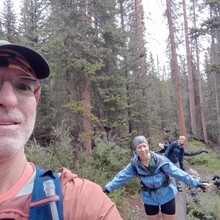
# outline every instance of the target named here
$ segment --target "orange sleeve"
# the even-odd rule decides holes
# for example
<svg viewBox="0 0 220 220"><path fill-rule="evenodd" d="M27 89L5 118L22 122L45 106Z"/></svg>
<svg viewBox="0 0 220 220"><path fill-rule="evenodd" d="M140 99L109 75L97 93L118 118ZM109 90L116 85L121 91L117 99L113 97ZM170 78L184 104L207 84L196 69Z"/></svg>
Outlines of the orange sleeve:
<svg viewBox="0 0 220 220"><path fill-rule="evenodd" d="M61 177L61 181L63 196L63 211L64 219L67 220L75 219L76 220L122 220L122 219L116 206L109 198L106 194L102 192L102 188L97 184L88 180L79 178L68 170L64 168L61 170L62 174Z"/></svg>

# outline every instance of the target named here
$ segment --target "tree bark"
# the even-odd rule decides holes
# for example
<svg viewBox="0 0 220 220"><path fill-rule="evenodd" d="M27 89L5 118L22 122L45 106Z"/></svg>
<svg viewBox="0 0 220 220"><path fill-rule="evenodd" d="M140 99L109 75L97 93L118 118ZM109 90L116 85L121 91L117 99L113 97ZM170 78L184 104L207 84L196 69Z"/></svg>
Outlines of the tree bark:
<svg viewBox="0 0 220 220"><path fill-rule="evenodd" d="M200 58L198 42L198 38L196 36L195 41L196 59L196 76L198 83L199 92L200 106L201 118L202 124L203 138L205 143L208 144L208 140L207 129L206 122L205 105L204 96L203 92L202 83L200 67ZM196 30L197 26L196 19L195 4L195 0L193 2L193 19L194 27Z"/></svg>
<svg viewBox="0 0 220 220"><path fill-rule="evenodd" d="M87 116L91 114L91 102L90 85L90 80L88 74L85 74L85 76L83 84L82 100L84 112L83 121L83 129L87 134L85 139L83 142L84 147L86 151L86 155L87 159L90 159L92 155L92 145L91 138L89 134L91 133L92 129L92 127L91 122Z"/></svg>
<svg viewBox="0 0 220 220"><path fill-rule="evenodd" d="M144 47L143 33L143 29L142 12L141 7L140 0L135 0L135 9L137 22L137 26L138 42L139 53L140 69L141 78L142 82L144 82L146 81L146 73L145 69L146 63L145 59L146 59ZM145 82L144 84L142 92L143 96L146 96L147 92L146 93Z"/></svg>
<svg viewBox="0 0 220 220"><path fill-rule="evenodd" d="M83 145L85 149L86 157L89 161L92 157L92 143L90 133L91 135L92 128L91 121L90 121L88 116L91 115L91 103L90 84L90 79L87 73L84 73L84 78L82 95L83 113L83 132L85 132L85 138L83 142ZM87 12L83 11L87 9L83 9L82 12L81 18L83 22L86 22L86 17L85 13ZM86 36L82 36L82 41L85 42L85 46L87 41L87 36L85 35Z"/></svg>
<svg viewBox="0 0 220 220"><path fill-rule="evenodd" d="M196 119L195 108L194 89L193 79L192 72L192 59L189 42L188 29L188 25L186 9L186 4L185 0L183 0L183 7L184 23L185 37L186 49L187 61L188 79L189 96L190 106L191 125L191 126L193 137L197 138L197 128Z"/></svg>
<svg viewBox="0 0 220 220"><path fill-rule="evenodd" d="M172 15L171 2L170 0L166 0L167 10L167 14L169 30L170 37L171 51L172 58L171 59L171 72L174 83L176 95L177 109L178 126L179 130L179 134L187 137L186 133L185 120L184 112L183 108L182 95L181 82L180 77L180 73L177 59L176 46L174 34L173 22ZM186 146L188 147L188 145L186 142Z"/></svg>

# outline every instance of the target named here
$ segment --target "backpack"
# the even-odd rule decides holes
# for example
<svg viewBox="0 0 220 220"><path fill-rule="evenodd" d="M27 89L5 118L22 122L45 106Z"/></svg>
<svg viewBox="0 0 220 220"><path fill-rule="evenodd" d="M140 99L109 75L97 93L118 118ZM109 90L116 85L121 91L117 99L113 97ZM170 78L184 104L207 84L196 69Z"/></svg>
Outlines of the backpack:
<svg viewBox="0 0 220 220"><path fill-rule="evenodd" d="M36 170L36 176L32 193L32 197L31 201L30 206L29 220L40 220L38 219L45 220L52 220L51 208L50 207L50 202L56 202L57 212L58 212L59 220L63 220L62 198L62 193L59 176L57 174L50 170L45 171L45 170L39 168L39 167L35 166ZM53 180L55 187L55 193L57 194L50 196L46 196L46 194L44 190L44 182L48 180Z"/></svg>

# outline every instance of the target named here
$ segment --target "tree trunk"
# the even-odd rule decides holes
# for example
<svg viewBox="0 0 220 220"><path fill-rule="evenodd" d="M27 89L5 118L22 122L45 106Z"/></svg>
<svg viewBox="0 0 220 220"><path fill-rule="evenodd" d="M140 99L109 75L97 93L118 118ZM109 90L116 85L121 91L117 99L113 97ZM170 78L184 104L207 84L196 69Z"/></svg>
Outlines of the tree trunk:
<svg viewBox="0 0 220 220"><path fill-rule="evenodd" d="M83 119L83 129L86 134L86 137L84 141L83 142L84 147L86 151L86 155L87 159L90 159L92 155L92 147L91 138L90 133L91 135L92 127L91 122L87 116L91 114L91 109L90 84L90 80L87 74L85 74L83 90L82 95L83 110L84 114Z"/></svg>
<svg viewBox="0 0 220 220"><path fill-rule="evenodd" d="M129 69L125 68L125 72L126 86L127 103L127 106L131 106L130 105L130 99L131 101L129 83L128 74L129 76L128 71L128 70ZM124 32L123 36L126 36L125 31L126 33L125 29L124 14L125 14L122 2L119 3L120 7L120 11L121 23L123 34ZM127 110L128 126L128 131L130 135L132 132L131 114L131 110L130 107L128 107ZM123 54L124 57L124 61L126 67L128 62L127 51Z"/></svg>
<svg viewBox="0 0 220 220"><path fill-rule="evenodd" d="M184 24L185 35L186 49L187 61L188 79L189 95L190 107L191 125L191 126L193 137L197 138L197 129L196 120L195 107L194 90L193 80L192 71L192 58L189 44L188 29L188 25L186 9L186 5L185 0L183 0L183 6Z"/></svg>
<svg viewBox="0 0 220 220"><path fill-rule="evenodd" d="M169 30L171 47L171 52L172 56L171 61L171 72L174 83L176 95L177 109L177 116L178 120L179 134L187 137L186 133L185 120L184 112L183 107L182 97L182 93L180 77L180 73L177 59L176 46L175 41L173 24L172 15L171 2L170 0L166 0L167 10L167 14ZM188 145L186 142L186 146L188 147Z"/></svg>
<svg viewBox="0 0 220 220"><path fill-rule="evenodd" d="M207 128L206 123L205 105L204 96L203 92L202 83L200 67L200 56L199 51L198 40L196 36L195 41L196 59L196 76L198 83L199 92L200 106L201 118L202 124L203 138L205 143L208 144ZM193 21L195 29L197 28L196 19L195 4L195 0L193 2Z"/></svg>
<svg viewBox="0 0 220 220"><path fill-rule="evenodd" d="M211 72L212 82L213 89L212 87L213 97L213 102L215 106L215 111L217 116L216 120L218 125L220 124L220 113L219 102L219 98L217 80L217 75L216 71ZM215 66L217 62L218 64L218 57L216 53L218 53L215 51L217 51L215 43L214 36L212 36L211 51L211 65ZM218 132L219 133L217 138L217 142L220 143L220 133Z"/></svg>
<svg viewBox="0 0 220 220"><path fill-rule="evenodd" d="M91 103L90 84L90 79L87 73L84 73L84 78L82 95L83 113L83 132L85 133L85 137L83 143L83 145L85 149L86 157L88 160L91 159L92 155L92 146L91 135L92 127L91 122L88 116L92 115L91 114ZM81 17L82 21L86 22L86 16L85 14L86 12L82 10L83 11ZM86 36L82 36L82 41L85 42L85 46L87 41L87 36L85 35Z"/></svg>
<svg viewBox="0 0 220 220"><path fill-rule="evenodd" d="M144 47L143 34L143 29L142 12L141 7L140 0L135 0L135 9L137 22L137 26L138 42L139 55L140 65L140 70L141 78L142 82L146 82L146 73L145 69L146 63L145 59L146 59ZM146 96L147 92L146 93L145 83L142 85L144 85L142 91L143 96Z"/></svg>

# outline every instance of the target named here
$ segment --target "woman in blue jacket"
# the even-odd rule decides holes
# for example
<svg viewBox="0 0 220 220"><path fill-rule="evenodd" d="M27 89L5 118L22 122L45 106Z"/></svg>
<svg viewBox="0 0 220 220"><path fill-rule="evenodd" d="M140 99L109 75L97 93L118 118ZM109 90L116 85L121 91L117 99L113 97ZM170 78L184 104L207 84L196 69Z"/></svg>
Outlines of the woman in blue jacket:
<svg viewBox="0 0 220 220"><path fill-rule="evenodd" d="M109 193L115 189L119 188L128 181L135 176L138 175L141 181L141 192L144 204L145 209L148 219L159 219L159 208L161 208L162 218L165 220L170 220L174 219L175 213L175 197L177 193L176 187L170 180L169 175L193 187L200 187L205 191L209 185L206 183L202 183L185 172L177 167L165 157L150 151L149 146L147 139L143 136L136 136L133 141L133 145L135 153L134 157L129 164L116 175L110 182L106 184L104 188L104 192Z"/></svg>

